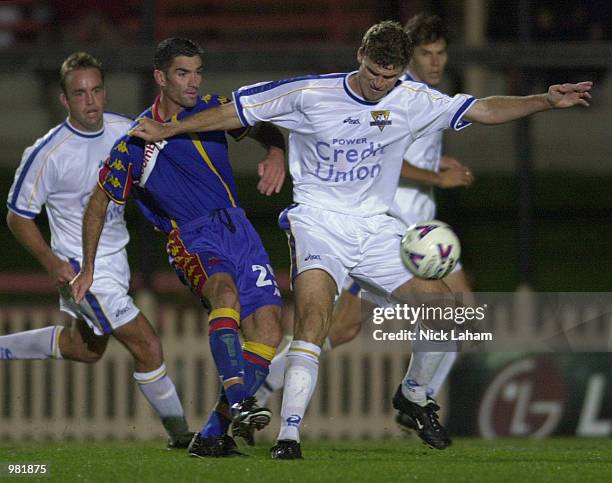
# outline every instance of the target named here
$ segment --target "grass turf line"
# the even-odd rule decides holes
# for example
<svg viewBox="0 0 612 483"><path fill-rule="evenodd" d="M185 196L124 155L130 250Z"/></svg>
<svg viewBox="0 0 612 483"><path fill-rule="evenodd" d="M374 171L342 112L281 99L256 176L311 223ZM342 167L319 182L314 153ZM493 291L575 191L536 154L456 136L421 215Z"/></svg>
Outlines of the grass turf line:
<svg viewBox="0 0 612 483"><path fill-rule="evenodd" d="M478 482L589 482L612 481L612 439L557 438L545 440L508 439L492 441L473 439L457 439L452 447L444 451L431 450L414 440L316 442L307 441L302 444L305 461L274 461L269 458L268 444L260 444L253 448L243 448L250 458L202 459L189 457L184 451L167 451L161 442L0 442L0 463L45 463L49 465L50 478L35 478L42 481L175 481L289 482L332 481L377 481Z"/></svg>

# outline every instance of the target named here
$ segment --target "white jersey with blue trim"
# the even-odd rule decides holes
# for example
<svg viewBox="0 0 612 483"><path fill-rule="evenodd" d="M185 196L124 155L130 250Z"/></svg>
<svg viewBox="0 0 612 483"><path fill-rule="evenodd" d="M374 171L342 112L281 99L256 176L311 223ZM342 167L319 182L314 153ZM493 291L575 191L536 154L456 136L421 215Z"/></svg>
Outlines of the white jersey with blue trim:
<svg viewBox="0 0 612 483"><path fill-rule="evenodd" d="M117 114L105 113L103 128L97 132L85 132L77 130L68 120L57 126L25 150L8 196L7 205L8 209L25 218L34 219L45 205L50 226L52 250L59 256L82 259L82 220L86 204L97 182L99 169L109 154L115 140L125 134L132 123L131 119ZM104 256L122 250L130 240L124 218L124 207L110 202L96 256Z"/></svg>
<svg viewBox="0 0 612 483"><path fill-rule="evenodd" d="M401 178L391 206L388 213L397 218L407 226L435 218L436 212L436 206L433 187ZM404 160L417 167L435 172L439 172L442 153L442 130L417 139L410 145L404 156ZM410 74L406 73L402 80L416 82Z"/></svg>
<svg viewBox="0 0 612 483"><path fill-rule="evenodd" d="M233 94L237 112L243 125L252 125L260 121L268 121L290 130L289 143L289 164L294 186L294 201L319 208L364 217L387 213L397 187L403 158L409 146L417 139L447 128L460 129L468 124L461 119L476 99L464 94L450 97L416 82L400 81L387 95L377 102L366 101L348 86L348 79L357 72L301 77L243 87Z"/></svg>

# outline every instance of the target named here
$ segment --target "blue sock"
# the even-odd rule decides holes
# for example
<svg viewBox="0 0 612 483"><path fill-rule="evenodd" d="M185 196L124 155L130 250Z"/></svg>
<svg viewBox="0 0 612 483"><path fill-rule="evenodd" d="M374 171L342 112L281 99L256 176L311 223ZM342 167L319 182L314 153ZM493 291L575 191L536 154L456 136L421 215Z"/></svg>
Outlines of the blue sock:
<svg viewBox="0 0 612 483"><path fill-rule="evenodd" d="M245 363L238 333L239 321L239 315L235 310L227 308L213 310L209 316L209 344L219 374L221 378L230 407L234 404L239 402L246 397L246 391L244 381L245 369Z"/></svg>
<svg viewBox="0 0 612 483"><path fill-rule="evenodd" d="M206 423L201 429L200 434L203 437L216 437L225 434L228 430L231 421L229 418L230 411L227 398L223 388L221 385L221 393L217 404Z"/></svg>
<svg viewBox="0 0 612 483"><path fill-rule="evenodd" d="M275 348L264 344L251 341L246 341L243 347L243 352L245 363L245 383L247 396L253 396L259 388L264 382L269 373L269 365L276 352Z"/></svg>

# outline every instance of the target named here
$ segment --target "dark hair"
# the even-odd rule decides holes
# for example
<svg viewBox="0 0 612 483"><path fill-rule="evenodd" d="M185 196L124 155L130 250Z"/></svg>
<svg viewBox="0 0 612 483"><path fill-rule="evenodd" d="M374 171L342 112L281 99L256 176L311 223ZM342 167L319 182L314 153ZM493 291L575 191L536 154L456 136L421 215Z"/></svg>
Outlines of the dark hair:
<svg viewBox="0 0 612 483"><path fill-rule="evenodd" d="M398 22L390 21L386 20L378 23L369 28L364 35L362 40L361 47L363 54L377 64L383 67L406 67L410 60L412 53L413 45L410 36Z"/></svg>
<svg viewBox="0 0 612 483"><path fill-rule="evenodd" d="M445 24L439 16L423 13L419 13L407 21L405 29L410 33L414 45L420 45L432 43L442 39L448 43L448 31Z"/></svg>
<svg viewBox="0 0 612 483"><path fill-rule="evenodd" d="M78 70L92 68L97 69L100 73L100 75L103 83L104 81L104 72L101 63L94 57L92 55L85 52L75 52L65 59L60 69L60 85L65 95L66 93L66 79L69 73Z"/></svg>
<svg viewBox="0 0 612 483"><path fill-rule="evenodd" d="M190 40L182 38L168 38L158 44L154 57L154 68L158 70L164 71L168 69L175 58L180 56L192 57L196 55L203 59L203 49L199 46Z"/></svg>

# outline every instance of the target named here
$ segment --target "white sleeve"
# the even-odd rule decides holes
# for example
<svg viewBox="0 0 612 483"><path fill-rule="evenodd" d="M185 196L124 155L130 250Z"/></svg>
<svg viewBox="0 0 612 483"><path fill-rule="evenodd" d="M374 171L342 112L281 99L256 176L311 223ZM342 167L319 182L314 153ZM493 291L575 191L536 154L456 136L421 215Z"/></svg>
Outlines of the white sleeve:
<svg viewBox="0 0 612 483"><path fill-rule="evenodd" d="M302 108L302 93L308 81L298 78L270 82L266 82L243 87L233 93L235 107L242 124L246 126L253 125L261 121L267 121L291 130L299 129L299 124L303 117Z"/></svg>
<svg viewBox="0 0 612 483"><path fill-rule="evenodd" d="M472 124L462 118L476 100L474 97L464 94L457 94L453 98L432 89L425 88L421 88L415 97L413 101L416 104L411 107L416 111L413 116L411 126L415 139L419 138L438 131L450 128L456 130L462 129Z"/></svg>
<svg viewBox="0 0 612 483"><path fill-rule="evenodd" d="M39 141L25 150L20 164L15 174L14 180L8 195L7 206L10 210L26 218L33 219L40 213L50 191L55 184L57 174L50 157L49 142L52 136L38 140Z"/></svg>

